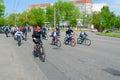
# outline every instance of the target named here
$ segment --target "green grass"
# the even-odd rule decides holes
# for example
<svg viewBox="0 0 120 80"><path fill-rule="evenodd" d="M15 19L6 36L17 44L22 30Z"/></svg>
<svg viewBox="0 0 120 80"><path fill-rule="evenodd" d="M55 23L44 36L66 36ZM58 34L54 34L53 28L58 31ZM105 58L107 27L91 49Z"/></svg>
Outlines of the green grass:
<svg viewBox="0 0 120 80"><path fill-rule="evenodd" d="M115 37L120 38L120 33L116 33L112 32L108 33L103 32L99 32L96 34L103 36Z"/></svg>
<svg viewBox="0 0 120 80"><path fill-rule="evenodd" d="M115 30L116 33L120 33L120 30Z"/></svg>

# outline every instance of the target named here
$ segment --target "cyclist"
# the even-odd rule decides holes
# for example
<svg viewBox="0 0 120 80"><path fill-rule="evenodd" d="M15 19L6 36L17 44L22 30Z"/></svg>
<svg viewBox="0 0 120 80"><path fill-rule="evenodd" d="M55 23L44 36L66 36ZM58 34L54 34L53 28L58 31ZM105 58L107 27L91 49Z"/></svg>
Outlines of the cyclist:
<svg viewBox="0 0 120 80"><path fill-rule="evenodd" d="M10 33L10 29L7 25L4 29L4 31L7 38L8 36L9 31Z"/></svg>
<svg viewBox="0 0 120 80"><path fill-rule="evenodd" d="M32 36L34 44L34 56L35 54L36 58L38 54L35 52L36 50L37 44L40 43L42 44L41 35L42 37L42 32L40 27L38 26L35 28L34 29Z"/></svg>
<svg viewBox="0 0 120 80"><path fill-rule="evenodd" d="M47 39L46 34L47 36L47 31L46 27L43 27L42 30L42 37L46 39Z"/></svg>
<svg viewBox="0 0 120 80"><path fill-rule="evenodd" d="M14 36L14 35L17 31L17 29L14 25L11 29L11 32L13 36Z"/></svg>
<svg viewBox="0 0 120 80"><path fill-rule="evenodd" d="M15 38L18 39L18 36L20 36L22 40L23 38L23 33L19 28L18 30L15 34Z"/></svg>
<svg viewBox="0 0 120 80"><path fill-rule="evenodd" d="M36 31L34 31L32 35L33 41L35 44L35 46L38 42L41 43L42 43L41 38L42 34L41 29L38 25ZM37 39L38 41L39 42L36 41Z"/></svg>
<svg viewBox="0 0 120 80"><path fill-rule="evenodd" d="M33 28L33 33L37 31L37 27L35 25Z"/></svg>
<svg viewBox="0 0 120 80"><path fill-rule="evenodd" d="M57 31L59 36L60 36L60 29L57 25L56 30Z"/></svg>
<svg viewBox="0 0 120 80"><path fill-rule="evenodd" d="M85 31L81 31L80 35L78 36L81 37L82 41L81 43L86 39L87 35Z"/></svg>
<svg viewBox="0 0 120 80"><path fill-rule="evenodd" d="M50 35L51 38L52 36L52 42L54 41L57 36L59 36L57 31L55 30L57 29L53 29L53 31ZM53 43L51 43L51 44L52 44Z"/></svg>
<svg viewBox="0 0 120 80"><path fill-rule="evenodd" d="M65 42L69 43L72 33L73 35L73 30L69 27L67 31L66 32L66 36L67 38Z"/></svg>

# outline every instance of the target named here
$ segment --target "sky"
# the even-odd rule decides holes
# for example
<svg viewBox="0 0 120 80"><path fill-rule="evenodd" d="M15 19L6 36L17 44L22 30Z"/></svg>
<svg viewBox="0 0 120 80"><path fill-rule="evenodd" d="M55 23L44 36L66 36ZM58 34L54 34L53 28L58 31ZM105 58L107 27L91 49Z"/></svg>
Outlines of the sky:
<svg viewBox="0 0 120 80"><path fill-rule="evenodd" d="M29 5L34 4L38 4L49 3L53 3L59 1L57 0L4 0L5 8L6 6L5 12L9 14L14 13L21 13L28 8ZM93 2L92 0L93 4L99 4L97 3L107 4L105 5L109 6L111 12L113 12L117 15L120 15L120 0L93 0ZM70 1L68 0L62 0L65 1Z"/></svg>

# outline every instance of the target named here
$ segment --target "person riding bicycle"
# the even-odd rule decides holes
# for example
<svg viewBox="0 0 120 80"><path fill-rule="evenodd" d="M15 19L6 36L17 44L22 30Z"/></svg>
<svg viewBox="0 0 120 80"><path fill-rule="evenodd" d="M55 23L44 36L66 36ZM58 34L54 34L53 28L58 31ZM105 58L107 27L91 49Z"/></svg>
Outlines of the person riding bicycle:
<svg viewBox="0 0 120 80"><path fill-rule="evenodd" d="M34 51L33 54L35 57L38 57L38 53L36 52L37 50L37 44L40 45L42 45L43 44L41 39L42 37L42 32L40 27L38 26L36 27L34 27L32 36L34 45L33 50Z"/></svg>
<svg viewBox="0 0 120 80"><path fill-rule="evenodd" d="M15 39L19 39L18 38L19 35L22 40L23 38L23 33L19 28L18 30L15 34Z"/></svg>
<svg viewBox="0 0 120 80"><path fill-rule="evenodd" d="M46 34L47 36L47 31L46 27L43 27L42 30L42 37L46 39L47 39Z"/></svg>
<svg viewBox="0 0 120 80"><path fill-rule="evenodd" d="M15 26L14 25L11 29L11 34L14 36L17 31L17 27Z"/></svg>
<svg viewBox="0 0 120 80"><path fill-rule="evenodd" d="M79 36L80 38L81 36L82 42L86 39L87 35L85 31L81 31L80 35Z"/></svg>
<svg viewBox="0 0 120 80"><path fill-rule="evenodd" d="M4 29L4 31L7 38L8 36L9 31L10 33L10 29L7 25Z"/></svg>
<svg viewBox="0 0 120 80"><path fill-rule="evenodd" d="M66 36L67 38L65 42L69 43L72 33L73 35L73 30L69 27L67 31L66 32Z"/></svg>
<svg viewBox="0 0 120 80"><path fill-rule="evenodd" d="M42 43L41 38L42 34L41 29L39 26L37 26L36 31L34 31L32 35L33 41L35 44L36 45L38 43ZM37 41L36 42L36 40L37 40Z"/></svg>
<svg viewBox="0 0 120 80"><path fill-rule="evenodd" d="M57 25L56 30L57 31L59 36L60 36L60 29Z"/></svg>
<svg viewBox="0 0 120 80"><path fill-rule="evenodd" d="M51 32L50 37L52 37L52 43L54 41L57 36L59 36L57 31L56 30L55 28L52 33Z"/></svg>

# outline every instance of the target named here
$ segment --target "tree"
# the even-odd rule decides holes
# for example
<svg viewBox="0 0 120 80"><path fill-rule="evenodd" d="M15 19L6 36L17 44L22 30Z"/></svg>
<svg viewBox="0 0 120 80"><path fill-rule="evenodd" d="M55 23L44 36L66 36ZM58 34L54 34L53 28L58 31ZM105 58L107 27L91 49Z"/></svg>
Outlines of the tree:
<svg viewBox="0 0 120 80"><path fill-rule="evenodd" d="M27 12L31 15L30 19L31 17L30 21L28 21L31 25L36 26L38 25L41 26L45 24L45 19L46 21L45 15L45 11L43 9L39 8L33 8L35 9L31 9L31 10Z"/></svg>
<svg viewBox="0 0 120 80"><path fill-rule="evenodd" d="M103 6L103 9L102 7L101 12L97 13L93 13L93 23L98 29L102 28L103 30L103 28L107 29L116 28L116 25L118 27L119 22L119 18L117 17L116 16L112 11L111 13L108 6Z"/></svg>
<svg viewBox="0 0 120 80"><path fill-rule="evenodd" d="M5 6L4 5L3 0L0 0L0 19L4 14L5 10Z"/></svg>
<svg viewBox="0 0 120 80"><path fill-rule="evenodd" d="M98 28L100 27L100 23L101 15L99 11L99 13L95 12L93 14L92 25L93 23L95 27Z"/></svg>
<svg viewBox="0 0 120 80"><path fill-rule="evenodd" d="M115 28L116 28L120 29L120 16L118 16L116 17Z"/></svg>
<svg viewBox="0 0 120 80"><path fill-rule="evenodd" d="M46 8L46 16L47 16L49 20L52 20L50 22L54 23L53 22L54 18L51 17L54 17L54 10L55 8L56 16L56 21L58 25L59 23L59 21L66 21L71 22L69 23L73 26L76 26L77 22L77 19L81 17L80 16L79 8L75 6L72 2L63 2L60 0L57 2L52 6L50 6Z"/></svg>
<svg viewBox="0 0 120 80"><path fill-rule="evenodd" d="M53 6L49 6L47 7L46 8L46 19L47 17L46 22L48 22L53 25L54 23L54 7Z"/></svg>
<svg viewBox="0 0 120 80"><path fill-rule="evenodd" d="M115 28L115 24L116 20L117 19L115 14L112 12L111 11L109 19L110 21L109 20L110 28Z"/></svg>
<svg viewBox="0 0 120 80"><path fill-rule="evenodd" d="M103 6L103 8L101 10L101 19L104 21L101 23L101 27L106 28L110 28L111 27L110 23L111 17L111 13L108 6Z"/></svg>
<svg viewBox="0 0 120 80"><path fill-rule="evenodd" d="M6 19L4 18L0 18L0 26L2 26L6 25Z"/></svg>
<svg viewBox="0 0 120 80"><path fill-rule="evenodd" d="M12 26L16 24L15 20L16 22L16 14L11 14L6 18L7 20L7 25L8 25Z"/></svg>

